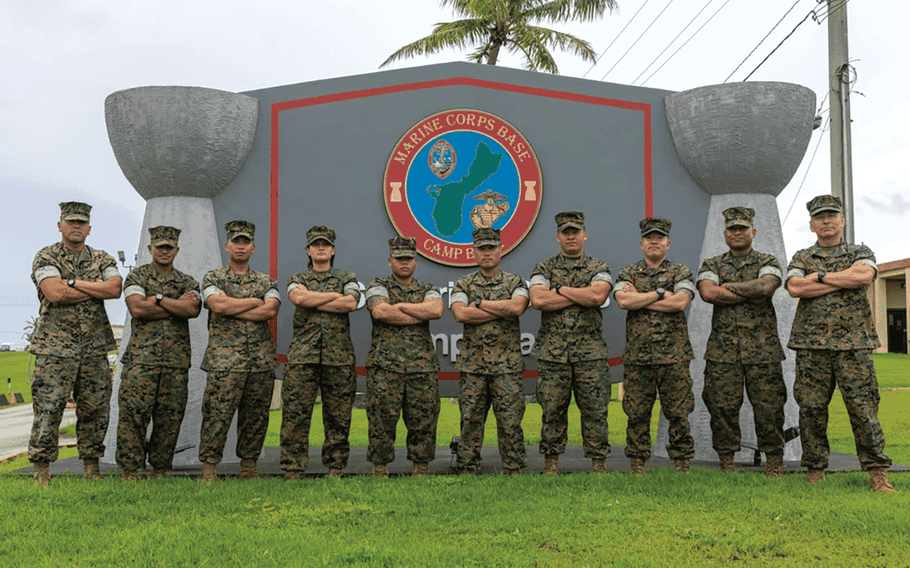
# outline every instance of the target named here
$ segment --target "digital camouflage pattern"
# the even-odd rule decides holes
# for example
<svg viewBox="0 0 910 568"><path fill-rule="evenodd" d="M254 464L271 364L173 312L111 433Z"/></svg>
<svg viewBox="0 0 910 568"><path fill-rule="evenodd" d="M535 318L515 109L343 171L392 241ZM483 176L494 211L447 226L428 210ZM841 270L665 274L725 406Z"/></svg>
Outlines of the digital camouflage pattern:
<svg viewBox="0 0 910 568"><path fill-rule="evenodd" d="M267 321L253 322L222 315L209 311L208 318L209 341L201 367L204 371L246 371L255 372L272 371L278 364L275 346ZM206 299L218 290L233 298L256 298L265 299L273 297L278 299L277 282L266 275L251 269L246 274L237 274L227 265L207 273L203 281L203 294Z"/></svg>
<svg viewBox="0 0 910 568"><path fill-rule="evenodd" d="M171 469L175 450L188 399L188 369L135 363L125 366L122 373L119 394L119 412L115 460L123 470L137 470L145 466L146 457L153 468L166 471ZM146 443L146 435L150 420L154 425L151 437Z"/></svg>
<svg viewBox="0 0 910 568"><path fill-rule="evenodd" d="M866 287L853 289L842 289L814 298L801 298L798 303L788 346L792 349L839 350L874 349L881 346L876 330ZM845 270L859 260L875 268L875 255L867 245L842 243L831 250L825 250L816 243L812 247L798 251L790 261L787 278L795 276L801 277L821 271L834 272Z"/></svg>
<svg viewBox="0 0 910 568"><path fill-rule="evenodd" d="M483 445L485 424L491 405L496 421L498 445L504 469L521 469L527 467L528 463L521 424L525 409L523 394L523 383L520 370L509 374L489 374L473 373L461 371L459 403L461 417L461 431L457 454L456 466L459 471L474 472L481 464L481 449Z"/></svg>
<svg viewBox="0 0 910 568"><path fill-rule="evenodd" d="M561 232L566 229L573 228L579 230L584 230L584 219L585 217L583 212L569 211L565 212L562 212L555 215L555 221L557 225L557 231Z"/></svg>
<svg viewBox="0 0 910 568"><path fill-rule="evenodd" d="M609 350L603 335L601 307L586 307L574 304L560 310L541 312L541 323L532 353L538 355L539 360L561 363L571 363L609 358ZM558 285L573 287L586 287L597 281L612 283L609 267L603 261L584 255L578 258L567 258L560 254L545 260L535 266L530 280L531 286L540 285L552 288Z"/></svg>
<svg viewBox="0 0 910 568"><path fill-rule="evenodd" d="M35 363L34 376L31 387L34 419L29 442L28 457L30 462L49 462L56 461L58 454L59 426L71 393L76 403L77 423L76 427L77 445L80 459L98 459L104 456L104 438L108 427L112 386L111 372L106 355L86 355L81 358L38 355Z"/></svg>
<svg viewBox="0 0 910 568"><path fill-rule="evenodd" d="M45 277L54 277L66 280L73 278L90 281L103 281L120 276L114 259L104 251L94 249L85 245L82 251L69 251L61 241L42 249L34 257L31 277L36 287L40 304L39 317L27 350L34 355L51 355L57 357L80 357L88 355L104 355L117 348L104 305L104 300L92 299L68 305L52 304L45 296L39 285Z"/></svg>
<svg viewBox="0 0 910 568"><path fill-rule="evenodd" d="M812 216L827 211L832 211L838 213L843 213L843 210L841 198L829 194L817 196L809 201L806 205L811 217Z"/></svg>
<svg viewBox="0 0 910 568"><path fill-rule="evenodd" d="M645 308L626 311L626 344L623 354L624 365L666 365L691 361L694 357L689 337L685 312L666 313ZM694 297L695 291L692 272L683 264L672 262L666 259L656 268L650 268L644 259L623 269L618 276L614 294L623 288L625 282L632 284L637 292L642 293L656 291L658 287L671 292L685 291Z"/></svg>
<svg viewBox="0 0 910 568"><path fill-rule="evenodd" d="M403 326L389 324L372 318L371 346L366 361L366 367L379 367L399 373L412 373L439 372L439 365L430 332L429 321ZM420 303L429 298L441 298L439 288L415 279L407 286L401 284L392 276L372 280L368 287L366 296L368 308L385 298L390 304L403 303Z"/></svg>
<svg viewBox="0 0 910 568"><path fill-rule="evenodd" d="M724 363L708 360L705 367L702 397L709 412L713 447L718 454L740 452L741 432L739 420L744 388L753 408L754 421L758 450L770 455L782 455L784 450L784 426L785 418L784 407L787 397L786 387L780 363L752 364Z"/></svg>
<svg viewBox="0 0 910 568"><path fill-rule="evenodd" d="M435 458L437 424L441 405L436 372L399 373L379 366L372 366L368 368L366 409L369 424L367 460L374 465L386 465L394 460L396 431L400 415L407 429L407 459L415 463L428 463Z"/></svg>
<svg viewBox="0 0 910 568"><path fill-rule="evenodd" d="M80 202L62 202L59 205L61 212L60 221L75 221L90 222L90 214L92 206L86 203Z"/></svg>
<svg viewBox="0 0 910 568"><path fill-rule="evenodd" d="M542 422L540 452L545 455L564 454L567 440L568 410L573 392L580 412L584 457L592 459L606 459L610 454L609 435L607 419L611 387L606 360L580 361L569 365L541 360L538 366L537 398L542 410Z"/></svg>
<svg viewBox="0 0 910 568"><path fill-rule="evenodd" d="M650 426L653 407L658 394L661 401L661 411L667 419L669 444L666 448L670 459L690 459L694 457L694 440L690 433L689 415L694 411L695 405L688 361L663 365L624 365L624 392L622 407L628 418L625 453L627 457L647 460L651 454L651 443Z"/></svg>
<svg viewBox="0 0 910 568"><path fill-rule="evenodd" d="M474 373L495 374L521 372L524 368L520 347L521 335L519 318L498 318L488 322L477 324L464 324L464 330L461 349L456 365L456 370ZM501 271L491 278L484 277L479 271L460 278L455 284L450 297L452 303L460 302L467 305L477 299L492 300L509 300L521 296L528 297L528 290L524 282L519 276Z"/></svg>
<svg viewBox="0 0 910 568"><path fill-rule="evenodd" d="M640 221L639 224L641 235L643 237L653 232L661 234L665 236L669 236L672 225L671 221L667 219L658 217L648 217Z"/></svg>
<svg viewBox="0 0 910 568"><path fill-rule="evenodd" d="M830 450L827 436L828 416L828 407L835 389L839 390L849 415L860 465L864 471L874 468L889 468L893 461L884 453L885 439L877 414L880 397L871 350L823 350L801 349L797 352L794 395L799 407L799 414L802 451L801 466L813 469L827 469Z"/></svg>
<svg viewBox="0 0 910 568"><path fill-rule="evenodd" d="M325 437L322 449L322 464L327 468L345 469L350 451L349 437L353 404L356 392L356 374L354 364L339 366L312 364L289 364L285 368L282 390L283 409L280 436L281 455L280 460L281 470L305 472L308 464L309 438L312 415L317 394L321 389L322 397L322 412Z"/></svg>
<svg viewBox="0 0 910 568"><path fill-rule="evenodd" d="M237 412L237 439L236 454L241 459L258 459L261 453L269 422L269 410L275 378L274 370L259 372L247 372L213 371L207 372L207 381L202 404L202 419L199 452L199 460L204 463L217 464L222 460L229 429L235 412Z"/></svg>
<svg viewBox="0 0 910 568"><path fill-rule="evenodd" d="M189 320L172 315L163 319L131 318L131 332L128 345L120 361L125 365L131 363L164 367L189 368L191 363L191 349L189 331ZM187 292L200 292L199 283L193 278L175 269L169 273L159 273L151 263L136 268L129 273L124 284L124 299L134 294L146 297L162 294L165 298L178 299Z"/></svg>
<svg viewBox="0 0 910 568"><path fill-rule="evenodd" d="M713 305L712 328L708 341L704 358L709 361L752 365L763 363L779 362L785 359L778 332L776 314L771 297L766 297L759 303L748 301L733 305ZM709 280L718 285L754 280L766 276L773 276L782 280L783 274L779 261L772 255L753 250L743 257L735 257L729 251L704 261L699 271L698 281Z"/></svg>
<svg viewBox="0 0 910 568"><path fill-rule="evenodd" d="M154 247L160 247L165 245L169 245L173 247L178 247L179 236L182 230L174 227L161 225L163 226L150 227L148 230L150 237L150 245Z"/></svg>
<svg viewBox="0 0 910 568"><path fill-rule="evenodd" d="M331 313L312 308L296 306L293 322L293 338L288 351L288 364L319 364L337 366L355 365L355 354L350 332L350 319L348 313ZM333 267L326 271L317 271L310 269L296 274L288 280L288 293L298 286L304 286L308 291L319 292L335 292L351 296L359 302L360 293L354 273L344 271Z"/></svg>

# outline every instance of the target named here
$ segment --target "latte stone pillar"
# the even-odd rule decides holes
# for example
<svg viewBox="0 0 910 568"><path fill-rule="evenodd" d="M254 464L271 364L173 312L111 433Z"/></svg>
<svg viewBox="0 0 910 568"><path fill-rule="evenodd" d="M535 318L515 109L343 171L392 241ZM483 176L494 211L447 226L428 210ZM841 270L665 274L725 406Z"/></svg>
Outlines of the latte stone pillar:
<svg viewBox="0 0 910 568"><path fill-rule="evenodd" d="M690 267L697 276L701 261L729 250L725 243L722 212L729 207L744 206L754 208L757 234L753 246L756 250L776 256L786 273L787 257L776 198L792 178L805 154L813 127L815 111L815 94L807 88L794 84L771 82L746 82L703 87L668 95L665 99L665 109L674 144L680 160L692 178L712 197L698 265ZM713 306L696 297L689 307L688 320L690 337L696 357L691 366L696 406L690 418L692 434L695 440L696 459L718 461L717 453L713 450L709 414L702 400L705 362L703 358L711 328ZM795 302L781 286L775 293L773 300L778 320L778 330L787 358L783 363L788 398L785 408L785 428L798 427L798 407L793 397L795 353L786 348L795 312ZM745 447L756 445L753 410L744 392L744 403L740 413L743 449L734 457L737 463L752 463L754 451ZM667 458L668 426L666 419L661 414L654 454ZM784 461L800 459L801 447L797 438L785 445Z"/></svg>
<svg viewBox="0 0 910 568"><path fill-rule="evenodd" d="M258 116L258 99L234 93L198 87L140 87L115 92L105 99L105 114L109 139L118 163L130 184L147 202L139 243L137 266L150 262L148 228L167 224L181 229L175 267L201 282L207 272L222 265L220 230L215 219L213 200L236 177L251 150ZM207 343L207 310L203 307L200 317L190 320L192 365L189 371L189 398L174 461L174 467L197 465L201 422L201 406L207 375L199 368ZM118 364L114 379L110 423L105 439L104 463L115 464L116 431L119 414L118 397L122 367ZM236 462L236 417L224 453L224 462ZM127 313L120 353L124 353L130 339L130 317Z"/></svg>

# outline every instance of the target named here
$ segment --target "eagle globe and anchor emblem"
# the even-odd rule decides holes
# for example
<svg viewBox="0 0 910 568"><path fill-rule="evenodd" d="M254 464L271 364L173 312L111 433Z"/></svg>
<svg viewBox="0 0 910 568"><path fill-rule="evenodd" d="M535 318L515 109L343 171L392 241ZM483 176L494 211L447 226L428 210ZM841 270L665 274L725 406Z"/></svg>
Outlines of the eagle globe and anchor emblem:
<svg viewBox="0 0 910 568"><path fill-rule="evenodd" d="M475 109L452 109L436 113L414 124L398 141L387 163L383 186L384 201L391 221L399 235L416 237L418 253L434 261L451 266L474 266L472 230L483 227L500 229L504 255L515 248L530 231L540 210L543 190L539 163L528 140L512 125L498 116Z"/></svg>

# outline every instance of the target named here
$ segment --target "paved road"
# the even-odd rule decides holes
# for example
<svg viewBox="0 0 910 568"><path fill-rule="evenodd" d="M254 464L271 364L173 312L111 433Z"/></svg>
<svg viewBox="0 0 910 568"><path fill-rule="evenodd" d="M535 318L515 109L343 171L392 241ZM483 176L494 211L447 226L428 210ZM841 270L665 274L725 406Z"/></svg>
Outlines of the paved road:
<svg viewBox="0 0 910 568"><path fill-rule="evenodd" d="M27 450L33 418L32 404L28 404L0 409L0 459L4 459L18 454ZM61 424L61 428L76 423L75 409L66 409Z"/></svg>

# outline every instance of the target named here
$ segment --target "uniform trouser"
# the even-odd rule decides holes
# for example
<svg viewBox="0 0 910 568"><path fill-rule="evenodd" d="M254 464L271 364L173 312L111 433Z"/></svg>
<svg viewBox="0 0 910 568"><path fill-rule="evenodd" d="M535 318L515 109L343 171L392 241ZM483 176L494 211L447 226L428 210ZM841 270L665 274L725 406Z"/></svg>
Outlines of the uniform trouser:
<svg viewBox="0 0 910 568"><path fill-rule="evenodd" d="M784 451L784 407L787 397L781 362L745 365L706 361L704 388L702 398L710 414L713 448L719 454L735 453L741 449L741 432L739 415L743 400L744 387L753 409L754 421L758 450L768 455L782 455Z"/></svg>
<svg viewBox="0 0 910 568"><path fill-rule="evenodd" d="M651 452L650 425L654 403L659 393L661 403L661 410L668 422L669 443L667 447L668 455L671 459L690 459L694 457L694 441L690 433L689 416L694 410L694 397L689 362L661 365L641 365L625 364L624 369L624 395L622 406L628 418L626 456L632 458L649 459Z"/></svg>
<svg viewBox="0 0 910 568"><path fill-rule="evenodd" d="M830 449L827 436L828 408L835 388L839 388L848 413L855 440L856 451L863 470L891 467L891 460L884 452L884 434L877 416L879 393L872 354L870 350L838 351L797 349L794 395L799 407L799 417L802 452L801 465L806 468L827 469Z"/></svg>
<svg viewBox="0 0 910 568"><path fill-rule="evenodd" d="M188 369L147 365L131 364L123 369L119 393L119 413L117 433L116 462L123 470L136 470L144 467L146 456L153 469L170 470L188 399ZM151 438L146 445L146 434L150 420L153 425Z"/></svg>
<svg viewBox="0 0 910 568"><path fill-rule="evenodd" d="M235 412L237 412L237 439L236 454L241 459L259 459L268 427L270 405L275 378L274 370L256 372L211 371L207 373L207 381L202 404L202 420L199 451L199 461L205 463L218 464L222 459L230 425Z"/></svg>
<svg viewBox="0 0 910 568"><path fill-rule="evenodd" d="M436 372L399 373L375 366L368 368L366 409L369 423L368 432L369 441L367 458L373 465L386 465L394 460L396 431L400 414L407 429L406 445L407 449L407 459L415 463L428 463L435 458L437 424L440 411L440 397Z"/></svg>
<svg viewBox="0 0 910 568"><path fill-rule="evenodd" d="M545 455L557 455L565 452L568 426L568 409L573 391L580 412L584 457L592 459L606 459L610 453L608 437L608 407L611 390L607 360L601 359L566 364L540 360L538 366L537 399L542 409L542 422L540 452Z"/></svg>
<svg viewBox="0 0 910 568"><path fill-rule="evenodd" d="M461 416L461 432L456 461L457 469L472 471L480 466L485 424L491 405L496 419L499 450L504 469L519 469L527 467L528 463L524 442L524 436L521 424L525 409L521 371L513 373L500 375L461 373L459 404Z"/></svg>
<svg viewBox="0 0 910 568"><path fill-rule="evenodd" d="M321 391L324 434L324 443L322 449L322 463L325 467L343 469L347 464L350 452L349 437L353 405L356 393L356 373L354 365L336 366L313 364L293 364L286 366L282 390L283 411L280 438L281 451L280 466L285 471L305 471L308 464L309 434L317 391Z"/></svg>
<svg viewBox="0 0 910 568"><path fill-rule="evenodd" d="M44 355L37 355L31 388L34 417L29 444L28 458L30 462L54 462L58 456L59 427L71 392L76 403L76 425L77 447L80 459L98 459L104 456L104 438L108 427L112 389L112 376L106 355L96 355L79 358L67 358Z"/></svg>

